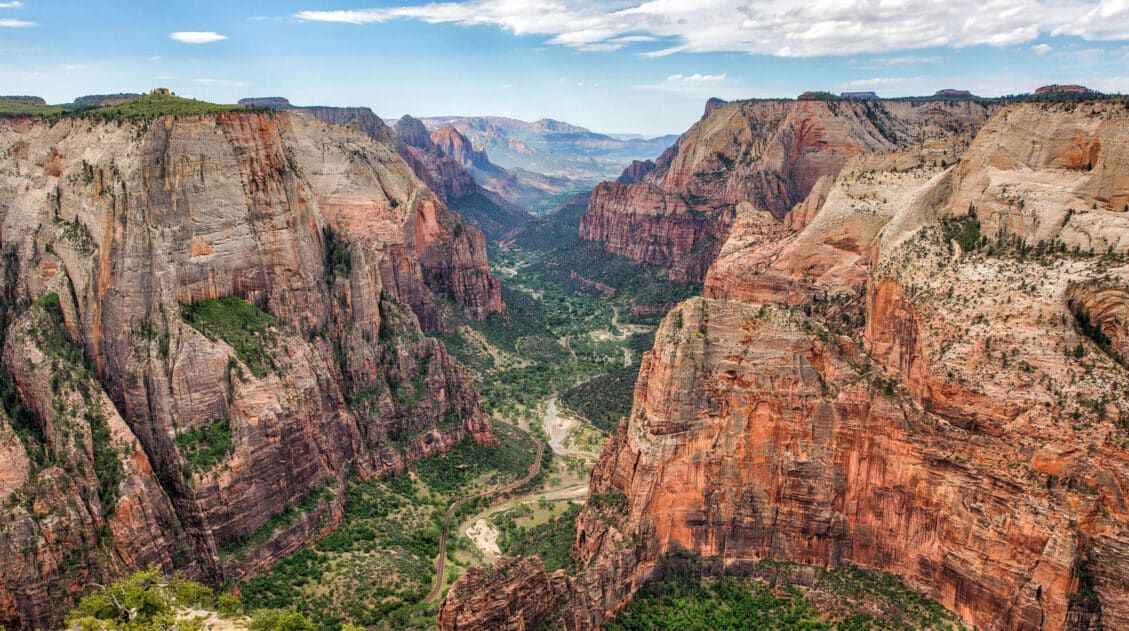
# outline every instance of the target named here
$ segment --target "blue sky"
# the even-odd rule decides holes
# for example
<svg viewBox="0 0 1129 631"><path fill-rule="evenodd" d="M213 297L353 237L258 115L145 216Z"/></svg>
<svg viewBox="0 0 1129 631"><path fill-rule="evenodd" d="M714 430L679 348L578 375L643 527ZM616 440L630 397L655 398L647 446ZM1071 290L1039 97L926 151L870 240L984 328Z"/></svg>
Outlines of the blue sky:
<svg viewBox="0 0 1129 631"><path fill-rule="evenodd" d="M283 95L297 104L366 105L382 116L467 114L560 119L605 132L658 134L681 132L700 116L706 98L793 96L806 89L873 90L884 96L927 94L941 88L964 88L986 96L1026 91L1049 82L1080 82L1101 90L1129 92L1129 0L832 0L737 2L726 0L477 0L468 2L264 1L0 0L0 92L36 94L56 103L84 94L143 90L164 85L183 95L228 103L245 96Z"/></svg>

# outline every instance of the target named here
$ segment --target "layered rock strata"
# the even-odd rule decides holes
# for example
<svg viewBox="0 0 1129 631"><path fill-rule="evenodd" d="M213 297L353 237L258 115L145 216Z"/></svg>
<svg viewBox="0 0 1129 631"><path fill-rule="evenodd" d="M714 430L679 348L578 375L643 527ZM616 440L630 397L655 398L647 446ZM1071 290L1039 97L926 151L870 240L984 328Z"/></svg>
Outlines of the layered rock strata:
<svg viewBox="0 0 1129 631"><path fill-rule="evenodd" d="M107 123L74 117L48 121L12 119L0 123L0 250L3 254L4 423L0 423L0 494L5 532L0 547L0 623L12 628L50 627L83 587L150 563L220 580L259 570L332 528L340 515L342 482L350 475L374 476L402 470L409 462L470 438L491 442L490 426L466 374L424 330L442 329L447 312L479 319L502 309L498 283L487 271L483 236L452 213L373 132L326 124L307 111L280 113L239 113ZM362 112L332 112L363 128Z"/></svg>
<svg viewBox="0 0 1129 631"><path fill-rule="evenodd" d="M657 160L653 170L634 166L616 182L603 182L595 190L580 230L582 238L602 242L609 251L642 262L668 267L672 278L681 282L702 281L736 219L736 206L745 202L778 218L807 197L820 178L836 175L852 156L914 147L962 131L975 131L995 108L976 102L930 101L738 101L727 103L713 99L702 118Z"/></svg>
<svg viewBox="0 0 1129 631"><path fill-rule="evenodd" d="M664 554L677 549L717 557L734 570L751 561L772 558L834 566L856 564L895 572L972 624L985 629L1091 629L1129 626L1129 398L1129 373L1124 366L1124 289L1129 282L1123 179L1129 111L1118 101L1066 105L1011 105L988 121L954 167L918 160L904 150L888 154L888 166L861 157L787 223L747 207L710 275L706 298L690 300L668 314L642 364L631 416L610 441L592 475L590 501L578 519L575 547L584 567L576 576L538 576L535 566L521 565L523 585L552 585L557 610L543 616L544 604L478 576L479 611L506 611L509 619L573 629L594 629L622 608ZM440 612L440 628L485 629L462 607L470 596L460 581Z"/></svg>
<svg viewBox="0 0 1129 631"><path fill-rule="evenodd" d="M498 179L511 177L505 170L490 163L484 152L474 150L469 141L450 126L429 133L420 120L405 115L398 121L393 129L397 151L413 169L416 174L466 220L481 229L490 240L498 240L507 232L531 220L532 216L507 201L493 191L480 185L476 178L482 179L485 186Z"/></svg>

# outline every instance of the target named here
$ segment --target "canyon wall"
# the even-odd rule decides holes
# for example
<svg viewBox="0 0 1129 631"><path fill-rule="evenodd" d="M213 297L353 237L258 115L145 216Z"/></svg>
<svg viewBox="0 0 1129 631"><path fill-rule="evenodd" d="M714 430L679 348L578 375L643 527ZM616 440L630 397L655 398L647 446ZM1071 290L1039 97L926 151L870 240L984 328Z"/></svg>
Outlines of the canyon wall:
<svg viewBox="0 0 1129 631"><path fill-rule="evenodd" d="M50 120L11 119L0 122L0 245L3 285L0 451L0 623L10 628L50 627L83 588L151 563L220 581L260 570L334 527L341 514L343 482L349 475L375 476L403 470L408 463L468 438L491 443L489 423L465 372L426 331L441 330L451 314L478 319L503 310L498 282L488 274L483 234L461 222L411 171L373 122L353 111L238 113L112 122L73 117ZM331 115L356 130L316 120Z"/></svg>
<svg viewBox="0 0 1129 631"><path fill-rule="evenodd" d="M490 163L484 152L474 150L469 141L452 127L448 126L429 133L420 120L404 115L393 128L396 149L417 175L466 221L480 228L489 240L495 241L511 230L531 220L532 216L495 192L497 182L512 178L505 170Z"/></svg>
<svg viewBox="0 0 1129 631"><path fill-rule="evenodd" d="M996 107L971 101L736 101L728 103L713 99L702 118L657 160L653 168L632 167L617 182L605 182L596 187L580 230L582 238L602 242L608 251L642 262L668 267L672 278L681 282L701 282L736 220L737 205L744 203L779 218L807 196L821 178L834 177L852 156L914 147L962 132L972 134Z"/></svg>
<svg viewBox="0 0 1129 631"><path fill-rule="evenodd" d="M514 591L504 576L477 576L456 582L439 616L440 629L481 629L475 612L504 611L511 629L543 624L570 629L594 629L623 607L668 551L683 550L720 558L733 571L765 558L835 566L855 564L891 571L981 629L1088 629L1129 627L1129 373L1124 366L1124 290L1129 280L1124 207L1129 112L1119 100L1072 105L1018 104L997 113L947 168L920 146L853 158L835 179L820 186L781 221L751 204L737 208L737 225L709 274L705 297L688 301L668 313L641 367L632 413L607 445L591 477L589 502L578 518L575 546L583 567L575 576L547 575L533 563L514 565L513 578L531 589ZM544 598L552 598L557 609L545 614Z"/></svg>

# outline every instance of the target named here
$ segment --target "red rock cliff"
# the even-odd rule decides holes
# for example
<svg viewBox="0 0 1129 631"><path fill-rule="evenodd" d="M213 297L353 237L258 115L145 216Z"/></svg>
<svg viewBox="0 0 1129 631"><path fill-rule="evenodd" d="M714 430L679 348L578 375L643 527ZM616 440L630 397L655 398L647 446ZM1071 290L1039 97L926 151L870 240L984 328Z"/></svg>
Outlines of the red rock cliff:
<svg viewBox="0 0 1129 631"><path fill-rule="evenodd" d="M603 242L608 251L643 262L669 267L672 278L685 282L702 280L726 238L735 218L735 207L744 201L779 218L806 197L820 177L836 175L851 156L915 145L958 128L976 129L993 109L975 102L905 101L828 102L824 101L740 101L711 104L703 117L657 160L656 167L639 182L604 182L596 188L581 227L581 237Z"/></svg>
<svg viewBox="0 0 1129 631"><path fill-rule="evenodd" d="M261 569L332 527L342 508L339 493L346 476L386 474L468 437L490 442L489 424L466 375L440 343L421 332L442 328L445 310L453 308L477 319L502 309L498 283L488 274L482 233L466 225L417 179L388 143L376 142L370 134L320 122L307 112L267 114L238 113L109 124L68 117L54 122L17 120L0 123L0 239L4 276L4 371L19 394L5 403L20 415L0 424L0 490L7 527L0 550L0 623L17 629L53 624L80 587L150 563L219 579ZM260 367L249 366L220 336L206 335L181 316L185 305L235 295L269 318ZM231 446L217 462L201 463L190 458L191 443L177 438L218 422L231 433ZM266 544L249 546L242 542L269 524L272 516L310 497L315 506L292 525L265 533ZM21 327L40 327L34 300L56 295L60 325L39 343ZM77 445L59 438L60 408ZM49 359L73 345L65 360Z"/></svg>
<svg viewBox="0 0 1129 631"><path fill-rule="evenodd" d="M1110 201L1120 199L1120 166L1129 155L1124 106L1111 102L1074 106L1016 105L998 113L952 167L924 163L909 171L879 164L840 175L796 234L755 207L742 211L740 238L717 262L709 292L725 299L693 299L668 314L642 364L631 415L607 446L591 477L591 498L578 520L576 547L586 567L576 576L543 579L565 583L553 614L533 618L573 629L594 629L624 606L664 553L678 548L719 557L733 568L765 557L834 566L851 563L895 572L976 626L988 629L1115 629L1129 625L1129 428L1129 373L1124 366L1124 288L1129 282L1124 216ZM466 593L457 582L439 617L447 630ZM510 599L506 611L524 620L544 609L544 603ZM534 569L523 574L525 584L542 584ZM496 579L484 592L507 598ZM1063 157L1087 155L1087 169ZM465 617L460 629L486 628ZM892 166L915 152L891 154Z"/></svg>

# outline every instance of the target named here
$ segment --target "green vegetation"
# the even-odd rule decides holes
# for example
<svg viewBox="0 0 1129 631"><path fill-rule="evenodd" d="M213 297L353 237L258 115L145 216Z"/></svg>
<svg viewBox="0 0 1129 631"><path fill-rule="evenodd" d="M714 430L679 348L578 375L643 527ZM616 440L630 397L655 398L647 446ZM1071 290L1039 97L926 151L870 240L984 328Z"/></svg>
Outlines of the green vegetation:
<svg viewBox="0 0 1129 631"><path fill-rule="evenodd" d="M297 612L278 609L262 609L254 612L248 627L249 631L315 631L315 624L306 616Z"/></svg>
<svg viewBox="0 0 1129 631"><path fill-rule="evenodd" d="M236 296L228 296L215 300L208 300L184 306L182 312L183 319L210 339L221 339L233 348L239 360L258 378L264 378L269 370L278 372L279 368L268 349L276 343L275 331L283 326L266 312Z"/></svg>
<svg viewBox="0 0 1129 631"><path fill-rule="evenodd" d="M82 115L106 119L147 119L168 116L209 114L245 110L242 106L217 104L179 97L169 94L147 94L119 104L84 111Z"/></svg>
<svg viewBox="0 0 1129 631"><path fill-rule="evenodd" d="M81 419L89 428L93 450L93 469L98 482L98 495L106 515L113 514L124 472L117 450L113 446L108 425L96 394L101 388L86 363L82 350L71 337L66 327L59 297L54 293L48 293L39 298L26 312L36 344L48 358L51 364L51 378L52 404L60 427L78 420L78 412L70 401L70 394L77 392L83 402ZM5 392L5 408L11 408L18 432L23 431L26 438L34 437L42 444L43 438L38 420L20 400L8 375L0 383L5 389L12 388L12 392ZM36 460L43 461L47 454L40 444L30 450Z"/></svg>
<svg viewBox="0 0 1129 631"><path fill-rule="evenodd" d="M253 533L233 537L222 543L220 547L220 555L241 557L245 551L263 545L278 531L294 525L305 515L321 507L333 497L333 481L328 479L325 483L309 491L300 499L274 515Z"/></svg>
<svg viewBox="0 0 1129 631"><path fill-rule="evenodd" d="M788 583L802 565L763 561L747 576L712 576L720 566L686 554L673 554L662 561L657 578L645 584L622 614L607 625L609 631L676 629L691 631L745 629L868 631L876 630L957 629L964 628L958 619L936 602L909 589L900 578L891 574L854 567L831 570L814 568L814 580L802 586Z"/></svg>
<svg viewBox="0 0 1129 631"><path fill-rule="evenodd" d="M565 569L571 573L579 566L572 547L576 536L576 521L582 506L572 503L565 512L546 523L524 530L515 531L503 529L502 549L507 556L539 556L548 572L553 572L559 569Z"/></svg>
<svg viewBox="0 0 1129 631"><path fill-rule="evenodd" d="M413 470L431 491L453 497L461 494L461 490L470 488L475 481L486 476L488 484L497 485L526 476L536 455L536 446L528 437L512 426L495 423L494 432L500 443L497 447L486 447L471 441L463 441L446 454L418 461L413 466Z"/></svg>
<svg viewBox="0 0 1129 631"><path fill-rule="evenodd" d="M332 281L334 277L342 277L347 278L351 272L351 255L348 242L342 239L332 227L326 226L323 230L323 236L325 243L325 268L328 280Z"/></svg>
<svg viewBox="0 0 1129 631"><path fill-rule="evenodd" d="M1074 317L1076 327L1079 333L1093 341L1100 349L1116 361L1124 365L1124 359L1113 350L1112 341L1102 328L1100 323L1093 322L1082 306L1073 301L1069 301L1068 305ZM1076 358L1080 358L1085 355L1085 348L1079 345L1073 353Z"/></svg>
<svg viewBox="0 0 1129 631"><path fill-rule="evenodd" d="M799 100L820 101L843 101L842 97L836 94L826 91L806 91L798 97Z"/></svg>
<svg viewBox="0 0 1129 631"><path fill-rule="evenodd" d="M633 334L628 341L628 346L633 352L633 362L629 365L610 369L607 373L593 378L563 392L560 398L562 405L574 413L588 419L593 426L607 433L614 432L620 421L629 415L633 402L634 389L638 376L642 354L652 348L654 339L654 332Z"/></svg>
<svg viewBox="0 0 1129 631"><path fill-rule="evenodd" d="M433 606L421 602L432 586L440 531L448 504L456 498L525 477L536 453L533 441L519 430L499 424L494 431L501 444L487 448L465 440L446 455L415 462L412 474L366 481L354 477L344 488L343 520L338 527L321 541L280 561L269 572L241 584L244 601L249 608L292 609L308 614L321 630L334 631L347 623L365 626L386 625L399 629L434 628ZM469 502L462 513L479 509L478 503Z"/></svg>
<svg viewBox="0 0 1129 631"><path fill-rule="evenodd" d="M19 102L7 101L0 101L0 117L34 116L39 117L55 116L64 113L64 108L60 106L48 105L33 105Z"/></svg>
<svg viewBox="0 0 1129 631"><path fill-rule="evenodd" d="M175 443L194 470L207 471L224 460L233 450L232 434L230 421L225 418L215 420L203 426L181 432L175 438Z"/></svg>
<svg viewBox="0 0 1129 631"><path fill-rule="evenodd" d="M961 251L965 253L972 252L983 243L980 228L980 224L973 209L969 215L953 218L947 218L940 221L945 240L949 242L955 241L960 247Z"/></svg>
<svg viewBox="0 0 1129 631"><path fill-rule="evenodd" d="M691 563L678 563L667 561L662 570L664 576L660 580L648 582L635 596L624 612L605 626L610 631L632 631L678 629L684 631L719 631L753 629L775 629L781 631L831 629L811 603L794 590L786 597L778 596L766 586L754 581L725 576L713 579L703 578L698 567Z"/></svg>
<svg viewBox="0 0 1129 631"><path fill-rule="evenodd" d="M155 565L85 596L66 616L67 627L90 631L100 630L113 631L160 631L177 625L181 631L202 630L204 626L201 621L177 621L177 610L183 608L218 610L219 615L231 617L242 614L242 608L237 597L229 593L217 596L212 589L199 583L187 580L179 576L167 577ZM262 629L298 629L301 627L258 627Z"/></svg>

